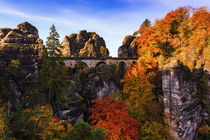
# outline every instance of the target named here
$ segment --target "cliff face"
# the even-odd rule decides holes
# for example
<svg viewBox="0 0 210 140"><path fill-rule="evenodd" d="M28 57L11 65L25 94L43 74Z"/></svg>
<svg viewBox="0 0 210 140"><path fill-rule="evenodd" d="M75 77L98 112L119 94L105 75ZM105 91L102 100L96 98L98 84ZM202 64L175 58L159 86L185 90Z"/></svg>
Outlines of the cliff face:
<svg viewBox="0 0 210 140"><path fill-rule="evenodd" d="M86 30L82 30L77 34L72 34L68 36L65 36L63 41L62 44L63 48L61 50L64 57L78 57L76 56L83 57L107 57L109 56L109 52L107 48L106 47L104 39L97 34L93 32L87 32Z"/></svg>
<svg viewBox="0 0 210 140"><path fill-rule="evenodd" d="M20 98L21 94L38 93L38 89L36 88L31 88L35 86L38 86L38 72L39 62L43 53L44 49L43 41L39 38L38 31L34 26L27 22L23 22L25 23L18 24L17 29L5 28L0 28L0 63L1 69L4 69L5 73L1 75L3 76L1 77L7 77L8 81L8 83L7 90L4 90L5 94L9 99L12 103L12 105L15 101L14 97Z"/></svg>
<svg viewBox="0 0 210 140"><path fill-rule="evenodd" d="M71 122L72 123L74 123L82 118L87 120L88 114L88 110L91 109L92 104L92 100L98 98L103 98L103 97L111 94L121 89L120 86L120 70L118 66L118 68L114 68L105 64L101 64L96 67L98 68L89 68L85 65L83 63L79 63L75 68L70 68L69 70L70 75L69 75L71 83L66 88L64 92L66 99L65 103L64 101L62 106L64 107L60 108L59 115L61 119L67 120Z"/></svg>
<svg viewBox="0 0 210 140"><path fill-rule="evenodd" d="M201 99L201 95L204 94L210 94L208 93L202 93L202 91L200 85L200 81L204 74L202 70L195 70L194 72L190 72L190 70L186 67L182 65L179 61L172 61L172 62L164 66L162 70L162 87L164 95L163 96L164 107L164 111L168 117L166 121L172 126L171 133L174 139L179 140L183 140L181 139L188 140L195 140L198 129L202 122L204 122L208 117L208 113L207 113L205 108L202 103Z"/></svg>
<svg viewBox="0 0 210 140"><path fill-rule="evenodd" d="M126 36L123 41L122 46L119 47L118 52L118 57L121 58L138 58L137 45L137 40L135 36Z"/></svg>

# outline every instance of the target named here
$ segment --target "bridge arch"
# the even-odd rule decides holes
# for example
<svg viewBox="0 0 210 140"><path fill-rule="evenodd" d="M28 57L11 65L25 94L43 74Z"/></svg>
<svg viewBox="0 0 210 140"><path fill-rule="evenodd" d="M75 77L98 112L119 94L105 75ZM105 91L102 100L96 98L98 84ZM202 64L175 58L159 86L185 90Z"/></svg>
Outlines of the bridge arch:
<svg viewBox="0 0 210 140"><path fill-rule="evenodd" d="M98 70L99 70L101 66L106 65L107 65L106 62L102 61L98 62L95 66L95 69Z"/></svg>
<svg viewBox="0 0 210 140"><path fill-rule="evenodd" d="M122 61L121 60L118 64L118 67L124 67L125 69L126 65L126 62Z"/></svg>

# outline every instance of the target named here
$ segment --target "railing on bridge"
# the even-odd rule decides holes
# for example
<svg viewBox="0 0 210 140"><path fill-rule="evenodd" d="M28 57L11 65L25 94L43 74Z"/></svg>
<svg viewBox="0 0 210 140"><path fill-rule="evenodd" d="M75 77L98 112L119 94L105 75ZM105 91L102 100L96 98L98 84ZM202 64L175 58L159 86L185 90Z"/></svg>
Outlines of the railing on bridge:
<svg viewBox="0 0 210 140"><path fill-rule="evenodd" d="M63 57L64 60L111 60L109 59L114 60L138 60L138 58L126 58L112 57L101 58L99 57L100 58L94 57Z"/></svg>

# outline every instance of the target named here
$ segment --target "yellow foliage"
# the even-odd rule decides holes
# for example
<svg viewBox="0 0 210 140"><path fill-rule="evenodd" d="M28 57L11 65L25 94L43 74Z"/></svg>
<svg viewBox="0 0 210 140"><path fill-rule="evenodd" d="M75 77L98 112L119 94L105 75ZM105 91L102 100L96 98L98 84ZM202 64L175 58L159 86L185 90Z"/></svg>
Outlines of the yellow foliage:
<svg viewBox="0 0 210 140"><path fill-rule="evenodd" d="M18 60L12 59L11 58L10 66L13 67L18 68L20 64L20 60L16 59Z"/></svg>
<svg viewBox="0 0 210 140"><path fill-rule="evenodd" d="M178 59L185 65L192 69L197 68L201 68L205 62L205 68L210 69L210 13L206 8L202 7L199 9L194 11L189 7L181 7L177 9L168 13L163 19L157 20L153 26L141 28L143 27L141 25L139 31L141 34L137 39L138 47L138 51L140 58L142 62L147 63L146 61L151 59L151 57L156 57L158 61L160 69L171 57Z"/></svg>
<svg viewBox="0 0 210 140"><path fill-rule="evenodd" d="M56 140L58 138L63 138L71 128L71 124L67 122L63 122L61 121L57 118L53 117L52 109L51 109L49 105L45 105L47 106L42 106L34 110L28 109L25 110L26 112L34 114L29 118L29 121L33 121L37 124L37 128L34 129L39 129L43 130L38 132L40 133L36 134L41 137L42 140L46 140L49 138Z"/></svg>

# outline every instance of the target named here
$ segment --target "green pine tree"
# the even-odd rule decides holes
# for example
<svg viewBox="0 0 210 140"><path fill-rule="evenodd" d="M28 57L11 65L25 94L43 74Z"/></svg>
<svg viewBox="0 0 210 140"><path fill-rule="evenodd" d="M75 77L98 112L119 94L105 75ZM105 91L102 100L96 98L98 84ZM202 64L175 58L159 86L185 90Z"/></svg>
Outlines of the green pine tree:
<svg viewBox="0 0 210 140"><path fill-rule="evenodd" d="M151 25L151 21L149 19L145 19L145 20L142 24L143 27L150 27Z"/></svg>
<svg viewBox="0 0 210 140"><path fill-rule="evenodd" d="M66 74L64 63L62 58L62 54L60 50L58 49L62 47L61 46L59 40L59 35L56 30L54 25L52 25L52 27L50 29L50 34L48 38L47 38L45 51L43 57L43 61L40 72L41 88L41 92L45 94L46 96L46 102L48 102L53 108L54 113L57 112L58 109L64 99L63 92L63 90L67 83Z"/></svg>

